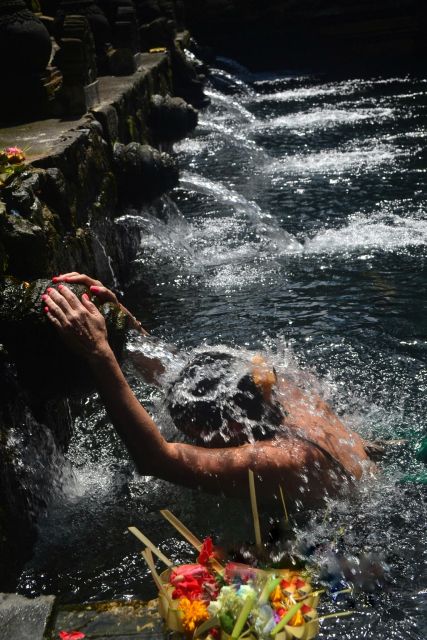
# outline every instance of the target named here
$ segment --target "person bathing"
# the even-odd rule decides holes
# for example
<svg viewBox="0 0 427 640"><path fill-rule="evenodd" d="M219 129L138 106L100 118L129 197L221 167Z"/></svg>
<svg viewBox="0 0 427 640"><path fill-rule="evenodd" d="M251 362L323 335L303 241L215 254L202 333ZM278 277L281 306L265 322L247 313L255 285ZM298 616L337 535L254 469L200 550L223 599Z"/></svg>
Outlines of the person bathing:
<svg viewBox="0 0 427 640"><path fill-rule="evenodd" d="M169 442L162 436L157 425L135 396L127 382L108 342L104 318L86 293L79 299L64 283L84 284L99 301L119 303L114 293L87 275L72 272L52 279L58 288L48 288L42 298L47 316L69 347L80 355L92 372L100 395L114 426L123 440L140 473L189 487L230 495L247 495L248 470L252 469L260 481L258 485L260 495L271 496L280 486L284 488L289 503L306 507L318 505L326 496L340 493L373 469L360 436L346 428L325 401L318 396L309 396L285 375L280 375L259 355L235 354L209 349L199 352L187 363L166 391L166 402L173 421L179 430L196 443ZM163 364L157 359L142 357L141 367L147 382L158 383L163 371ZM147 332L128 310L121 305L130 318L134 329L147 336Z"/></svg>

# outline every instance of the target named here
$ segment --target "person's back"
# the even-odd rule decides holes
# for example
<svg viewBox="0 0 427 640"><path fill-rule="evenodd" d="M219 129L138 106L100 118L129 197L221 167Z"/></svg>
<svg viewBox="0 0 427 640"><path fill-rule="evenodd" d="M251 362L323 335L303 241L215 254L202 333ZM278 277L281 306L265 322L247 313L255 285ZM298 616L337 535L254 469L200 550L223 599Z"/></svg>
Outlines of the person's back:
<svg viewBox="0 0 427 640"><path fill-rule="evenodd" d="M168 405L176 426L200 445L206 447L234 447L236 458L245 456L251 451L251 464L261 480L260 491L266 495L273 495L281 484L293 500L313 504L329 493L336 493L346 487L352 481L361 477L364 469L371 466L360 437L347 429L330 408L318 395L305 392L284 375L278 377L261 356L254 356L251 361L239 362L240 357L213 350L199 353L186 365L168 393ZM225 493L240 493L240 487L231 484L233 474L224 463L220 471Z"/></svg>
<svg viewBox="0 0 427 640"><path fill-rule="evenodd" d="M325 454L330 456L351 478L360 479L365 469L372 468L372 464L366 452L363 440L358 434L347 429L331 408L320 396L315 393L303 391L291 380L285 376L281 376L277 383L278 389L278 398L285 411L283 423L288 429L290 433L311 443L321 449Z"/></svg>

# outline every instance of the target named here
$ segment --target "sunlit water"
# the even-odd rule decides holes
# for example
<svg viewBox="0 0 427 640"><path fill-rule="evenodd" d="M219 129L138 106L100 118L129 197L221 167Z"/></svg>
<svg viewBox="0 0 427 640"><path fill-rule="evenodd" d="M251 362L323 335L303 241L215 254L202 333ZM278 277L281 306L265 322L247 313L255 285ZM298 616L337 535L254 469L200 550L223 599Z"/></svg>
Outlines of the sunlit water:
<svg viewBox="0 0 427 640"><path fill-rule="evenodd" d="M126 302L155 335L186 350L205 344L266 351L279 367L285 367L311 386L315 385L347 423L368 438L408 438L408 444L387 455L377 480L364 483L352 498L334 502L297 529L294 552L307 555L316 572L331 583L344 577L357 588L353 599L342 604L357 611L350 619L324 622L320 638L421 640L427 636L427 541L425 484L410 481L424 476L426 467L416 459L416 445L426 433L427 387L425 301L427 224L426 147L426 79L397 78L328 82L312 77L257 76L221 70L214 74L208 92L213 104L201 114L196 134L175 147L183 170L179 187L156 207L125 213L117 224L131 231L136 249ZM75 435L62 469L63 487L41 524L40 540L34 558L20 578L21 593L59 593L64 601L154 595L154 590L138 551L138 543L125 533L129 524L139 525L173 560L187 560L193 556L157 512L167 506L201 536L214 532L220 541L251 541L248 503L208 497L136 474L94 394L75 415ZM161 393L142 384L129 364L128 373L139 398L153 411L168 438L177 436L163 410ZM180 357L170 357L170 371L179 371ZM338 608L327 600L326 610ZM141 348L133 341L129 351Z"/></svg>

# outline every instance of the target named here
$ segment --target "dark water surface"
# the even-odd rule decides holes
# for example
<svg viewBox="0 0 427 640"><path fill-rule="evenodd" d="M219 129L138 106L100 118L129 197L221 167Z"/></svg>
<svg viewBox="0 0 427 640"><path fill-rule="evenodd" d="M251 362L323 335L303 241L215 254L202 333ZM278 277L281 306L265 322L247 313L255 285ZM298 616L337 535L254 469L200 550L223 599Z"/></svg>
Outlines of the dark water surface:
<svg viewBox="0 0 427 640"><path fill-rule="evenodd" d="M201 114L196 134L176 147L183 173L180 186L155 209L126 213L117 223L142 239L125 300L155 335L187 349L205 343L266 350L277 364L302 372L309 385L315 384L351 426L368 438L407 438L410 443L386 457L378 480L365 482L350 500L336 501L297 530L297 541L317 548L312 559L325 575L347 560L349 576L358 588L352 606L357 612L352 618L325 622L319 638L421 640L427 637L427 571L426 484L408 481L427 472L424 464L416 460L416 446L426 434L427 396L426 350L427 138L427 79L410 78L328 81L312 77L254 76L217 70L208 91L213 104ZM152 597L154 590L138 552L138 543L125 534L128 524L137 524L174 559L184 560L193 556L157 512L167 506L202 536L216 530L220 538L251 539L248 504L208 497L149 478L137 478L95 395L77 412L75 434L63 471L63 488L41 524L40 540L33 559L21 577L19 588L23 594L58 593L65 602L131 596ZM162 412L161 394L146 387L128 370L137 395L155 412L167 436L176 436Z"/></svg>

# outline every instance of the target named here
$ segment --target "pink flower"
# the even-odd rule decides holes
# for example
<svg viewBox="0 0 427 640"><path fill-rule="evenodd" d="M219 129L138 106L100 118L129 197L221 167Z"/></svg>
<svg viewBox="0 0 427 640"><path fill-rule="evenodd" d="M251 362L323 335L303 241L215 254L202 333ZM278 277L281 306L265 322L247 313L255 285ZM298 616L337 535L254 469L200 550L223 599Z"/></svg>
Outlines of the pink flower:
<svg viewBox="0 0 427 640"><path fill-rule="evenodd" d="M59 638L62 640L81 640L85 638L85 634L81 632L77 631L59 631Z"/></svg>
<svg viewBox="0 0 427 640"><path fill-rule="evenodd" d="M217 596L218 590L218 586L216 581L212 574L203 566L199 564L180 565L173 569L168 582L175 588L171 596L175 599L186 597L190 600L200 599L209 601Z"/></svg>
<svg viewBox="0 0 427 640"><path fill-rule="evenodd" d="M17 147L7 147L9 148L5 148L4 152L6 155L7 159L10 164L17 164L21 163L25 161L25 155L23 151L19 148Z"/></svg>

